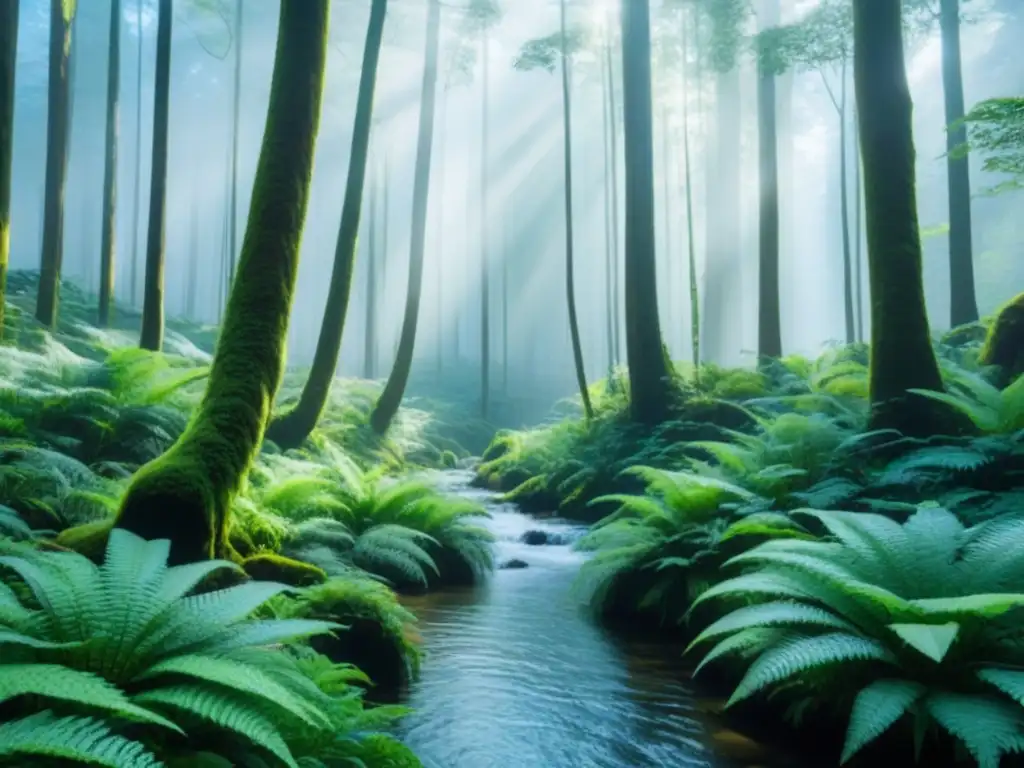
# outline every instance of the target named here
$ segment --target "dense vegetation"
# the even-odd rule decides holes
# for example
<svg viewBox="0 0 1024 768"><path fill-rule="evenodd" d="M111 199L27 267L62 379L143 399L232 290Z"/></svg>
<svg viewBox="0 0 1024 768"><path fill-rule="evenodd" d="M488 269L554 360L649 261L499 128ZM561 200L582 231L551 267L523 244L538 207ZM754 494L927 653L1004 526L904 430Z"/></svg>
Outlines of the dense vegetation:
<svg viewBox="0 0 1024 768"><path fill-rule="evenodd" d="M779 3L730 0L622 4L618 15L574 26L562 0L557 33L525 42L514 62L517 71L560 69L565 223L564 288L577 396L554 422L523 430L491 428L491 265L481 236L480 418L471 418L460 392L449 402L408 400L425 279L437 105L478 42L482 56L481 220L488 221L488 44L502 8L485 0L461 8L457 52L444 54L442 2L428 0L413 173L406 296L389 376L376 382L376 287L368 288L364 379L336 376L357 262L363 202L369 188L376 83L389 9L386 0L370 3L332 274L312 367L289 367L285 347L292 318L325 89L331 5L327 0L281 0L269 99L244 235L236 245L241 3L234 9L235 68L230 200L215 326L197 322L198 250L190 254L186 319L170 317L164 304L174 2L158 1L149 212L141 303L135 300L140 248L134 245L129 302L118 303L114 269L120 42L109 48L99 295L61 279L73 64L79 60L74 0L50 1L45 178L39 272L8 272L19 1L0 2L0 764L143 766L419 766L421 761L391 733L407 710L376 703L413 683L422 663L413 614L398 596L482 583L495 565L486 507L436 490L432 471L473 465L476 483L536 514L558 515L592 525L575 546L588 553L576 586L599 622L685 642L699 682L730 689L729 709L825 735L827 761L961 762L991 768L1024 751L1024 497L1024 293L981 320L975 291L969 166L971 152L1002 180L991 193L1018 192L1024 173L1024 113L1018 96L964 104L959 2L825 0L800 19L783 23ZM750 368L720 366L700 339L723 345L722 296L736 245L726 227L709 227L701 314L689 173L689 93L680 103L687 176L689 363L673 361L666 338L674 326L658 308L665 260L656 237L655 93L660 77L712 70L719 98L718 203L738 195L738 149L725 109L746 57L757 75L758 347ZM784 354L780 278L779 82L795 70L820 70L840 122L844 339L815 358ZM577 306L573 182L573 66L600 73L604 103L608 248L603 276L607 377L588 381ZM925 298L907 40L936 26L941 37L947 144L951 332L932 334ZM871 327L866 336L847 199L848 101L856 103L857 215L864 218ZM229 17L221 4L190 0L197 15ZM119 40L123 20L119 0L111 4L110 35ZM824 69L840 70L840 97L830 89ZM617 248L621 193L625 250ZM490 442L477 464L467 449ZM508 318L501 346L508 374ZM624 184L618 187L620 126Z"/></svg>

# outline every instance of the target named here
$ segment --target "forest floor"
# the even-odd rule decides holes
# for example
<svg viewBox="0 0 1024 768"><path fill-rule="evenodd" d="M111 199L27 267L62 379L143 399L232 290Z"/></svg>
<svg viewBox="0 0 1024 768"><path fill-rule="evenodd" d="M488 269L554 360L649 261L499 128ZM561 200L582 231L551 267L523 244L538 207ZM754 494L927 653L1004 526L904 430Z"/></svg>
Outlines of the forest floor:
<svg viewBox="0 0 1024 768"><path fill-rule="evenodd" d="M628 421L628 383L622 370L591 388L595 419L567 418L534 429L498 433L475 469L475 481L538 515L555 515L593 525L576 548L590 552L577 583L600 621L689 643L698 680L732 693L730 708L755 736L782 734L834 765L842 744L843 758L912 760L916 744L929 766L966 753L987 767L1003 753L1024 751L1024 635L1019 612L1024 605L1024 428L1024 383L1001 389L977 362L984 324L949 335L935 344L951 403L975 424L974 434L920 439L867 428L867 351L863 344L835 347L814 360L790 356L761 371L678 367L679 405L673 420L651 431ZM258 616L342 622L349 631L311 638L312 648L336 662L354 664L385 690L398 690L416 676L420 659L413 616L395 595L479 582L494 565L485 508L468 498L447 497L416 473L469 461L457 431L438 416L454 406L427 402L403 408L386 438L375 437L366 422L380 383L339 378L318 428L302 449L283 454L267 443L231 510L230 547L250 577L300 586L298 595L275 597ZM163 453L182 432L201 395L215 340L215 329L171 319L162 355L136 349L138 315L122 312L110 331L92 325L94 300L67 283L62 287L61 325L52 335L31 320L34 274L11 273L4 345L0 346L0 536L51 550L78 550L98 563L124 543L112 536L102 552L90 547L90 532L109 525L134 470ZM298 396L304 373L288 372L279 400L283 405ZM802 726L797 732L778 729L781 716Z"/></svg>

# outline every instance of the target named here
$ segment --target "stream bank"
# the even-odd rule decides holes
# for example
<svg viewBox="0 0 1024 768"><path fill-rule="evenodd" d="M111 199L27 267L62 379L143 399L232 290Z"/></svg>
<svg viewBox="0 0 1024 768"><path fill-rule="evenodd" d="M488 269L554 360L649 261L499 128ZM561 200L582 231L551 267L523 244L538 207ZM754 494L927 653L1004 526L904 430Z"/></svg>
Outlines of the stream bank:
<svg viewBox="0 0 1024 768"><path fill-rule="evenodd" d="M586 529L563 521L531 519L513 504L498 503L496 494L468 486L473 473L456 470L438 476L440 489L485 503L492 515L489 526L496 536L496 563L521 559L528 567L497 570L486 584L402 599L417 615L426 655L421 679L413 686L406 701L415 711L403 722L401 735L429 768L730 768L792 765L717 722L710 704L700 701L691 689L679 646L617 639L591 621L571 587L584 555L573 550L570 543ZM565 544L529 545L521 540L528 531L541 531Z"/></svg>

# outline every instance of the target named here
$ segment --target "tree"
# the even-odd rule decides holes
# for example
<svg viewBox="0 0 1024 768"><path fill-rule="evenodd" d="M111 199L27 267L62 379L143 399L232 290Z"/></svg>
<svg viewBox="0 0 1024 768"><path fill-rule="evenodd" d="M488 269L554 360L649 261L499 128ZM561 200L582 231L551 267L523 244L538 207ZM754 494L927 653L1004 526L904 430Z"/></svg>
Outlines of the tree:
<svg viewBox="0 0 1024 768"><path fill-rule="evenodd" d="M7 272L9 263L11 186L13 151L13 129L16 61L19 12L19 1L0 3L0 335L3 331Z"/></svg>
<svg viewBox="0 0 1024 768"><path fill-rule="evenodd" d="M853 19L849 0L823 0L820 4L794 24L772 29L761 35L760 46L770 48L780 67L792 67L818 72L837 117L838 125L840 221L843 260L845 337L848 344L857 339L856 314L859 303L855 298L854 260L849 219L848 106L847 87L849 64L853 51ZM835 88L829 80L830 70L839 82Z"/></svg>
<svg viewBox="0 0 1024 768"><path fill-rule="evenodd" d="M490 388L490 280L488 184L489 134L489 55L490 29L501 19L501 9L496 0L470 0L465 19L467 30L479 37L481 50L481 106L482 112L481 135L480 222L481 354L481 416L485 419L488 415Z"/></svg>
<svg viewBox="0 0 1024 768"><path fill-rule="evenodd" d="M964 94L960 37L960 0L940 0L939 22L942 42L942 73L945 115L947 128L947 174L949 221L950 322L953 327L977 321L978 317L973 261L971 193L968 158L959 156L954 150L966 141Z"/></svg>
<svg viewBox="0 0 1024 768"><path fill-rule="evenodd" d="M664 421L669 415L673 387L667 354L662 341L657 299L654 191L650 15L649 0L635 0L621 5L625 163L625 310L627 355L631 396L631 416L638 422L652 424Z"/></svg>
<svg viewBox="0 0 1024 768"><path fill-rule="evenodd" d="M55 328L59 301L59 286L63 252L64 216L64 197L66 181L69 138L69 57L71 42L71 27L76 8L75 0L51 0L50 5L48 80L47 147L41 263L36 312L37 321L48 327Z"/></svg>
<svg viewBox="0 0 1024 768"><path fill-rule="evenodd" d="M145 279L140 344L143 349L158 351L162 349L164 328L164 284L167 174L169 115L171 38L173 18L172 0L159 0L154 101L154 114Z"/></svg>
<svg viewBox="0 0 1024 768"><path fill-rule="evenodd" d="M135 149L134 178L134 198L132 218L132 259L130 273L129 302L134 307L138 307L138 271L140 259L139 246L139 234L141 210L142 118L142 68L143 34L142 17L145 0L138 0L136 11L137 58L136 81Z"/></svg>
<svg viewBox="0 0 1024 768"><path fill-rule="evenodd" d="M398 411L411 370L421 297L434 123L440 38L440 22L441 8L439 0L428 0L426 38L414 180L408 287L402 329L394 364L384 389L376 403L370 417L371 428L380 435L386 432Z"/></svg>
<svg viewBox="0 0 1024 768"><path fill-rule="evenodd" d="M777 46L771 44L772 32L778 33L779 8L776 0L766 0L766 12L757 52L758 83L757 92L759 178L759 249L758 356L761 362L782 357L779 282L779 191L776 99L776 77L786 70L785 60L779 55Z"/></svg>
<svg viewBox="0 0 1024 768"><path fill-rule="evenodd" d="M366 36L354 122L345 194L329 290L317 345L310 372L297 404L274 419L268 429L267 436L283 449L297 448L309 436L319 419L327 400L336 374L355 266L370 140L375 86L387 8L387 0L373 0Z"/></svg>
<svg viewBox="0 0 1024 768"><path fill-rule="evenodd" d="M109 326L111 305L114 297L115 277L115 259L118 138L121 29L122 0L111 0L109 36L105 154L101 243L101 267L98 320L101 327Z"/></svg>
<svg viewBox="0 0 1024 768"><path fill-rule="evenodd" d="M924 398L908 391L914 389L942 391L943 385L931 342L922 281L922 256L916 204L915 154L912 130L912 107L904 59L900 0L854 0L854 73L863 166L871 305L870 395L872 408L872 428L895 428L909 435L935 432L934 410Z"/></svg>
<svg viewBox="0 0 1024 768"><path fill-rule="evenodd" d="M566 0L560 0L560 29L558 33L526 43L514 65L518 69L525 71L538 68L554 71L556 61L560 63L563 122L565 229L565 263L567 306L575 370L585 416L588 420L594 416L589 394L581 344L575 294L574 261L572 144L570 72L572 57L582 49L585 41L585 34L578 30L569 31L566 22Z"/></svg>
<svg viewBox="0 0 1024 768"><path fill-rule="evenodd" d="M377 248L378 243L377 232L378 220L377 207L380 170L375 169L368 191L370 196L368 237L367 260L366 307L364 329L364 349L363 378L372 379L376 377L377 342L376 325L376 314L377 285L376 274L378 253Z"/></svg>
<svg viewBox="0 0 1024 768"><path fill-rule="evenodd" d="M187 430L164 455L138 470L121 503L115 524L148 539L169 538L172 565L229 554L230 505L258 452L284 368L284 348L299 259L300 242L307 208L324 78L329 12L329 0L282 0L270 101L241 256L208 381L207 390Z"/></svg>

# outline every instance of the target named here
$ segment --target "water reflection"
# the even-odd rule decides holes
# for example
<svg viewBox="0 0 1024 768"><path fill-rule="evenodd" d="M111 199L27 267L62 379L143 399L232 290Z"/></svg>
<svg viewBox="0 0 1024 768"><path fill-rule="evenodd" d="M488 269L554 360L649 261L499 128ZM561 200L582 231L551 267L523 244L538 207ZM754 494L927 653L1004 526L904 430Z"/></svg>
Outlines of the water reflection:
<svg viewBox="0 0 1024 768"><path fill-rule="evenodd" d="M766 756L727 732L713 739L707 720L688 686L678 648L614 641L587 619L570 588L582 556L566 546L529 546L516 541L525 530L539 528L572 534L573 528L558 523L533 521L508 506L494 508L499 562L514 557L528 562L528 569L498 571L487 585L408 599L406 603L418 613L427 656L421 679L410 693L409 703L416 711L403 725L403 737L421 755L427 768L726 768L763 763ZM737 750L717 748L731 740L745 748ZM445 479L457 488L461 477Z"/></svg>

